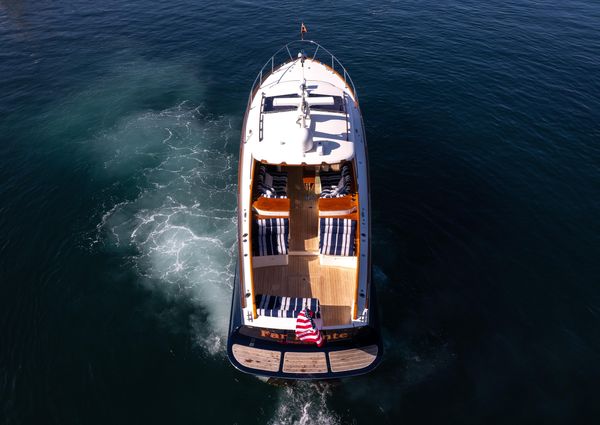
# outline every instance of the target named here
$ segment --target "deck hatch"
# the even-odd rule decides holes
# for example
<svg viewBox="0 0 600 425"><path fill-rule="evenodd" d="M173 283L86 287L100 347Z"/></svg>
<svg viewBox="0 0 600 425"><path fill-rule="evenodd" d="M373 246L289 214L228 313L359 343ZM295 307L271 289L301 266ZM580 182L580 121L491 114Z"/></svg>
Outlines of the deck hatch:
<svg viewBox="0 0 600 425"><path fill-rule="evenodd" d="M339 96L335 96L323 94L312 94L308 96L311 111L321 111L343 113L345 112L343 97ZM295 111L297 108L297 104L295 105L290 104L289 100L296 99L298 103L301 97L297 94L294 93L290 94L273 96L266 96L263 98L262 111L264 113L283 112Z"/></svg>

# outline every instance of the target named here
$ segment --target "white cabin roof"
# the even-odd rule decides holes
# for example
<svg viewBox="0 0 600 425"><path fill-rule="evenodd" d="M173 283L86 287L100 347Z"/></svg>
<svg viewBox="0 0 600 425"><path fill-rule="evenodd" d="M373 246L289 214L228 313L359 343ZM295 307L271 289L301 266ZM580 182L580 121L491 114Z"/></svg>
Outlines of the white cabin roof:
<svg viewBox="0 0 600 425"><path fill-rule="evenodd" d="M354 95L341 76L319 61L309 59L305 60L303 70L300 58L283 65L268 76L259 87L252 101L247 118L246 129L245 146L256 160L274 164L284 163L317 165L323 163L333 164L353 159L355 155L354 137L355 131L352 124L361 121L352 119L357 110L354 106ZM299 130L301 126L297 123L300 113L296 110L263 112L264 98L276 96L297 95L301 92L300 86L305 79L309 96L321 95L341 98L344 105L345 112L335 112L320 110L316 107L310 109L310 132L313 142L313 148L305 153Z"/></svg>

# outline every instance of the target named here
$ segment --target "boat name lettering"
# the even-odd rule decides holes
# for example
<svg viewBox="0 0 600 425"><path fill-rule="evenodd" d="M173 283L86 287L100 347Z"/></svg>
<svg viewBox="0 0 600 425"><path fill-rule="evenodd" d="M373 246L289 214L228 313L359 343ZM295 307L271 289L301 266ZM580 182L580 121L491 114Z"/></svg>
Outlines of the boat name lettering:
<svg viewBox="0 0 600 425"><path fill-rule="evenodd" d="M285 340L289 338L296 340L296 338L290 334L285 333L281 333L270 331L271 330L262 329L260 332L260 336L264 338L269 338L277 340ZM337 332L329 333L323 332L323 337L327 340L336 340L347 339L351 336L346 332L339 333Z"/></svg>

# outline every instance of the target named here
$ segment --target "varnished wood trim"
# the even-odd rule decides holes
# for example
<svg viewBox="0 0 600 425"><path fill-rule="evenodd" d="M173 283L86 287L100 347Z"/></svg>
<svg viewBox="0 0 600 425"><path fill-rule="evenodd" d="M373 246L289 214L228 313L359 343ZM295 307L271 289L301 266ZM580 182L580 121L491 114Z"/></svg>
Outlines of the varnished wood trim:
<svg viewBox="0 0 600 425"><path fill-rule="evenodd" d="M358 305L360 282L360 273L361 269L360 265L361 253L360 234L361 236L361 222L360 217L357 221L356 247L357 263L355 281L355 289L353 311L353 320L357 320L358 316ZM356 184L356 177L358 174L355 168L358 166L354 160L352 161L353 167L353 172L355 187L357 188L356 195L356 203L357 209L360 213L360 201L358 189L358 184Z"/></svg>
<svg viewBox="0 0 600 425"><path fill-rule="evenodd" d="M263 215L255 213L253 215L253 219L259 220L257 219L269 219L288 218L289 220L289 214L287 215Z"/></svg>
<svg viewBox="0 0 600 425"><path fill-rule="evenodd" d="M332 67L325 63L317 60L312 60L315 62L321 63L323 65L328 69L338 76L341 80L345 82L345 86L352 94L355 105L358 105L358 102L356 100L356 96L351 84L348 84L348 81L344 79L343 75L342 75L336 70L332 68Z"/></svg>
<svg viewBox="0 0 600 425"><path fill-rule="evenodd" d="M358 212L352 212L354 213L344 215L334 216L323 215L319 215L319 218L331 218L346 219L358 221L359 217ZM357 246L357 252L358 250L358 244Z"/></svg>
<svg viewBox="0 0 600 425"><path fill-rule="evenodd" d="M358 207L358 203L354 195L344 195L346 196L335 198L318 198L318 208L320 215L325 215L329 212L340 211L351 211Z"/></svg>
<svg viewBox="0 0 600 425"><path fill-rule="evenodd" d="M241 134L239 155L238 172L238 191L237 195L238 219L238 259L240 290L241 294L240 298L241 302L241 309L246 307L245 287L244 268L243 243L243 210L241 202L242 184L243 157L246 133L246 126L251 104L251 100L250 98L245 112Z"/></svg>
<svg viewBox="0 0 600 425"><path fill-rule="evenodd" d="M253 158L252 163L250 185L249 191L250 190L248 216L248 242L250 247L249 254L250 269L251 271L250 275L251 299L253 315L253 319L258 319L257 308L255 301L256 294L255 291L254 281L252 245L252 227L253 214L251 206L252 200L252 189L254 186L254 173L256 166L256 162Z"/></svg>
<svg viewBox="0 0 600 425"><path fill-rule="evenodd" d="M274 212L282 212L281 216L285 216L286 212L289 216L290 204L290 198L272 198L260 197L252 204L253 208L258 212L264 211L265 213Z"/></svg>

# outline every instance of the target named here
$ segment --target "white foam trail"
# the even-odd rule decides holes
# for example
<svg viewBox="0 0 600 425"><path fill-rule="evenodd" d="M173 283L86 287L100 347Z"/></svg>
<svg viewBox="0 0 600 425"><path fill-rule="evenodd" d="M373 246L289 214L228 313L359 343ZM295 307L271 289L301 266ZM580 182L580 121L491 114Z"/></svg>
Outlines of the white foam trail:
<svg viewBox="0 0 600 425"><path fill-rule="evenodd" d="M133 264L145 281L163 291L166 295L190 298L201 308L198 314L189 319L194 341L209 354L223 353L227 327L235 259L236 157L225 149L230 138L235 135L226 117L211 117L184 102L176 107L157 113L146 113L126 119L113 130L99 137L98 150L107 157L103 163L107 175L120 177L115 184L119 189L122 180L138 186L140 192L134 199L118 202L105 212L98 226L98 239L115 248L134 249Z"/></svg>
<svg viewBox="0 0 600 425"><path fill-rule="evenodd" d="M327 384L306 382L298 382L297 384L286 387L280 393L279 404L274 416L269 423L272 425L310 425L314 424L323 425L332 425L341 423L340 418L327 407L327 402L328 398L331 394L331 389Z"/></svg>

